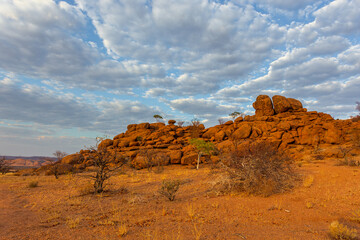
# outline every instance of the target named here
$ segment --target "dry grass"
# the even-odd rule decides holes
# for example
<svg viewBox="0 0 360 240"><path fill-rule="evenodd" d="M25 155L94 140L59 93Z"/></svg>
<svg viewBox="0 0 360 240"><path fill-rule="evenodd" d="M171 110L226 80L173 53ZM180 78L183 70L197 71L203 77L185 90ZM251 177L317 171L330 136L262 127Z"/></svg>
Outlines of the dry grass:
<svg viewBox="0 0 360 240"><path fill-rule="evenodd" d="M346 167L335 167L331 161L322 164L310 163L301 168L301 174L314 177L316 183L310 187L302 186L293 190L265 198L261 196L244 194L208 195L209 184L220 173L210 174L211 169L204 166L197 171L185 166L166 166L163 173L157 174L146 170L136 171L128 170L127 174L115 175L109 180L108 191L98 195L81 193L89 184L89 179L80 174L62 176L57 180L52 176L26 176L22 177L8 176L0 176L0 197L6 219L0 219L0 229L5 239L56 239L60 234L65 239L160 239L266 239L271 235L275 239L328 239L328 232L326 228L333 219L351 219L349 213L354 213L354 206L360 206L360 190L358 186L360 174L353 175L355 169ZM177 179L182 182L181 189L175 201L169 201L158 194L159 187L165 179ZM33 190L27 187L29 181L38 181L42 186ZM358 224L354 214L353 225ZM5 229L17 229L16 233ZM313 207L306 207L310 203ZM125 186L126 190L120 191Z"/></svg>
<svg viewBox="0 0 360 240"><path fill-rule="evenodd" d="M329 229L331 238L338 240L353 240L357 239L357 230L352 228L350 228L342 224L337 221L333 221L330 225Z"/></svg>
<svg viewBox="0 0 360 240"><path fill-rule="evenodd" d="M314 176L313 175L310 175L306 176L306 177L303 182L303 186L307 188L311 187L313 184L314 180Z"/></svg>

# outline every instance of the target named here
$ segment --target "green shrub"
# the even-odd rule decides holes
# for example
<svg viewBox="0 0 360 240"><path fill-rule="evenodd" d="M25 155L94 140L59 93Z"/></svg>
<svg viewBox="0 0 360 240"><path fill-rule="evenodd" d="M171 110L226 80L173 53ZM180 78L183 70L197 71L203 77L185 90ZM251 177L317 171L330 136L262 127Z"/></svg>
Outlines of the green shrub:
<svg viewBox="0 0 360 240"><path fill-rule="evenodd" d="M159 193L167 198L171 201L174 201L177 191L178 191L181 184L181 181L179 180L164 180L162 183L162 185L159 191Z"/></svg>

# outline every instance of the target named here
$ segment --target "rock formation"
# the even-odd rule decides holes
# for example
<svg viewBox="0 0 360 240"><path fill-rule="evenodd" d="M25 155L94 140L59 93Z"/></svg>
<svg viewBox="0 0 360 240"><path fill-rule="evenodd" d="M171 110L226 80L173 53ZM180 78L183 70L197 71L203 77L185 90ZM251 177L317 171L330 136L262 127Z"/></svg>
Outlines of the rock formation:
<svg viewBox="0 0 360 240"><path fill-rule="evenodd" d="M265 141L274 143L280 148L294 155L304 153L309 149L314 149L322 145L331 150L325 153L329 156L338 154L333 146L340 144L347 144L351 142L351 133L353 129L360 129L360 122L353 122L349 120L335 120L328 114L314 111L308 112L298 100L276 95L271 100L269 96L259 95L253 105L256 111L254 116L240 117L232 121L206 129L201 125L197 127L191 126L182 127L175 125L176 121L170 119L167 126L163 123L144 123L128 125L126 132L117 135L112 139L106 139L100 143L98 147L106 147L109 151L118 153L129 158L132 166L138 169L145 168L147 163L143 152L151 149L156 153L168 156L164 164L192 164L196 161L197 155L194 149L189 143L189 139L193 138L195 133L204 140L213 142L219 149L224 151L233 145L234 141L243 146L253 141ZM62 161L68 163L77 163L83 166L87 166L91 164L89 160L90 150L81 150L80 153L67 156ZM207 161L218 159L215 157L206 156L201 159Z"/></svg>

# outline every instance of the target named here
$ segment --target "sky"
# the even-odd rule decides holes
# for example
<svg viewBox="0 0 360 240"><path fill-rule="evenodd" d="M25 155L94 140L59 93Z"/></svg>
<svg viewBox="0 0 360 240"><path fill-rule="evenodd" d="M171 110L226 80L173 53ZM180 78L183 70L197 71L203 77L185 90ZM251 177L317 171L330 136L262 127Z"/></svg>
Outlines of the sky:
<svg viewBox="0 0 360 240"><path fill-rule="evenodd" d="M227 119L230 112L238 111L250 115L255 113L252 104L259 94L280 95L299 99L308 110L330 113L334 118L344 119L356 114L355 103L360 100L360 0L337 0L331 1L303 0L148 0L0 0L0 155L50 156L57 150L73 153L95 144L95 137L112 137L125 131L128 124L154 121L153 115L159 114L166 120L172 119L186 121L197 118L208 127L218 124L218 118Z"/></svg>

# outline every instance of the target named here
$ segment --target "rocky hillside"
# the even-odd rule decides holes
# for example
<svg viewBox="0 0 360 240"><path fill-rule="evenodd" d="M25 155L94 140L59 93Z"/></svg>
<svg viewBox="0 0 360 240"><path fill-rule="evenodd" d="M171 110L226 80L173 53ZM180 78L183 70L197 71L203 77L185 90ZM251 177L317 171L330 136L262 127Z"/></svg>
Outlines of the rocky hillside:
<svg viewBox="0 0 360 240"><path fill-rule="evenodd" d="M336 157L342 154L340 145L351 148L358 141L356 137L360 136L360 122L354 122L350 120L335 120L328 114L314 111L308 112L298 100L277 95L271 98L265 95L259 95L253 105L256 114L252 116L239 117L232 121L206 129L202 124L191 126L177 126L175 120L170 120L167 125L163 123L145 123L128 125L126 132L119 134L112 139L106 139L99 144L99 148L105 147L109 151L130 158L132 166L138 169L146 167L146 156L150 151L161 154L164 164L192 164L197 160L197 155L193 147L188 143L191 138L200 138L214 143L219 150L226 151L236 141L239 147L247 147L251 142L260 141L269 141L298 159L307 154L320 153L326 157ZM70 155L63 159L63 163L77 164L79 168L91 165L89 158L91 150L82 150L78 153ZM218 161L218 156L204 156L202 161ZM354 149L352 154L356 156L358 150Z"/></svg>
<svg viewBox="0 0 360 240"><path fill-rule="evenodd" d="M56 160L55 158L47 157L31 157L13 156L5 156L6 161L7 161L12 168L20 169L23 168L37 168L43 166L48 165L52 163Z"/></svg>

